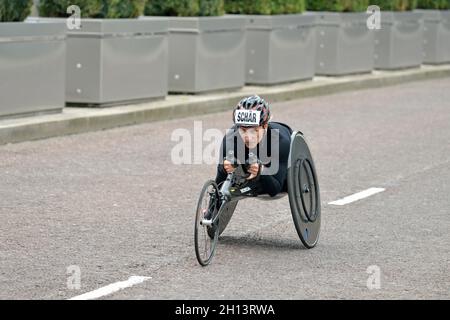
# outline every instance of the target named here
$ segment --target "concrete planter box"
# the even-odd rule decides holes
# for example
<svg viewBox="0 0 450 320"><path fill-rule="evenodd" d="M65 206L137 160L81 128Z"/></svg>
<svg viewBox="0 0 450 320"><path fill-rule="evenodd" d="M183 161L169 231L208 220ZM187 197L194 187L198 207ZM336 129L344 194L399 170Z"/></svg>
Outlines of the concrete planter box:
<svg viewBox="0 0 450 320"><path fill-rule="evenodd" d="M423 16L423 20L424 24L423 29L424 41L423 39L424 53L424 63L431 64L435 64L450 63L450 10L417 10L414 12L420 12Z"/></svg>
<svg viewBox="0 0 450 320"><path fill-rule="evenodd" d="M240 88L245 85L245 18L223 16L219 17L169 17L169 91L180 93L195 93ZM145 20L153 17L140 17Z"/></svg>
<svg viewBox="0 0 450 320"><path fill-rule="evenodd" d="M374 30L375 34L375 51L374 60L376 69L398 69L416 67L420 66L423 61L423 39L422 14L417 12L389 12L381 11L381 30Z"/></svg>
<svg viewBox="0 0 450 320"><path fill-rule="evenodd" d="M373 70L374 37L372 30L367 28L367 21L368 15L364 12L338 13L340 12L309 12L306 14L311 14L316 16L317 49L316 70L316 75L326 75L337 76L358 73L367 73Z"/></svg>
<svg viewBox="0 0 450 320"><path fill-rule="evenodd" d="M168 62L168 19L155 19L144 21L136 19L82 19L81 29L75 30L68 30L67 55L66 101L70 104L77 104L101 107L145 101L166 97L168 90L167 76ZM62 19L40 18L31 21L57 21Z"/></svg>
<svg viewBox="0 0 450 320"><path fill-rule="evenodd" d="M314 28L315 16L299 14L291 15L242 15L246 20L246 84L268 85L299 80L312 79L315 73L315 66L316 36Z"/></svg>
<svg viewBox="0 0 450 320"><path fill-rule="evenodd" d="M48 23L36 25L18 22L0 23L0 117L6 117L61 112L65 104L64 94L65 90L65 69L66 43L65 24Z"/></svg>

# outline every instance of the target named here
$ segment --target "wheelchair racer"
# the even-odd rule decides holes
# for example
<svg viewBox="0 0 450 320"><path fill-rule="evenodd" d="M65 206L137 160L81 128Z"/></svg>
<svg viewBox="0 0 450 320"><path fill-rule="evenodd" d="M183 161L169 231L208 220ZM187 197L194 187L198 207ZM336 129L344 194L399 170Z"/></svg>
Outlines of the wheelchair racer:
<svg viewBox="0 0 450 320"><path fill-rule="evenodd" d="M271 113L269 104L259 96L255 95L241 99L233 111L233 127L228 130L223 139L220 149L220 157L215 181L219 187L227 179L227 175L236 170L236 164L244 164L248 175L245 182L232 188L237 195L255 196L265 194L274 197L278 194L287 191L287 172L292 130L288 125L282 123L270 121ZM214 199L210 204L208 212L204 218L211 219L212 214L220 208L220 199Z"/></svg>
<svg viewBox="0 0 450 320"><path fill-rule="evenodd" d="M250 174L244 188L240 188L243 194L267 194L273 197L282 192L287 192L287 171L292 131L288 125L277 122L270 122L271 116L270 105L259 96L255 95L243 99L239 102L233 112L234 126L228 130L223 139L220 151L221 157L219 162L215 181L218 185L227 179L227 174L231 173L236 169L232 162L247 164L247 169ZM259 161L252 161L252 157L256 156Z"/></svg>

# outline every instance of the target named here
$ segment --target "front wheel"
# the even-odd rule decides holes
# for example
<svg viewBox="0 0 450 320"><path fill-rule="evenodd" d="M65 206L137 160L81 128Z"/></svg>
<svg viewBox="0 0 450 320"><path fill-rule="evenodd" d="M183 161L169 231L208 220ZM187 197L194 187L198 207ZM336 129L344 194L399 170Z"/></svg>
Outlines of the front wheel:
<svg viewBox="0 0 450 320"><path fill-rule="evenodd" d="M215 216L217 214L216 201L219 197L219 191L217 185L214 180L209 180L204 184L198 201L196 213L194 235L195 251L197 259L201 266L205 266L209 264L213 258L218 240L219 231L218 228L214 228L214 232L211 232L212 228L210 222Z"/></svg>

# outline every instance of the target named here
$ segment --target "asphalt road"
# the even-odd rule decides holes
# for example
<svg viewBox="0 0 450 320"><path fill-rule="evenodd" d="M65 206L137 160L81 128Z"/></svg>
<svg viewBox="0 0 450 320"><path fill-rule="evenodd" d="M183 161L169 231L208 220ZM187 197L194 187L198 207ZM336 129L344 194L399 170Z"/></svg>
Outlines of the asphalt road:
<svg viewBox="0 0 450 320"><path fill-rule="evenodd" d="M450 296L450 78L405 84L386 88L343 93L273 104L274 120L285 122L305 134L315 161L321 190L322 210L322 226L319 244L312 250L304 249L295 231L287 199L265 202L252 199L240 203L230 224L220 240L215 258L210 266L202 269L196 261L193 243L194 210L203 182L215 175L215 166L206 164L174 165L170 154L176 143L170 139L174 130L182 128L194 133L194 121L202 121L203 130L217 128L224 132L231 124L230 112L179 120L168 121L10 145L0 146L0 299L67 299L137 276L152 277L142 283L101 298L108 299L446 299ZM343 206L331 206L330 202L372 187L386 188L384 192ZM379 288L368 288L369 268L379 269ZM73 287L73 276L70 265L80 270L80 289Z"/></svg>

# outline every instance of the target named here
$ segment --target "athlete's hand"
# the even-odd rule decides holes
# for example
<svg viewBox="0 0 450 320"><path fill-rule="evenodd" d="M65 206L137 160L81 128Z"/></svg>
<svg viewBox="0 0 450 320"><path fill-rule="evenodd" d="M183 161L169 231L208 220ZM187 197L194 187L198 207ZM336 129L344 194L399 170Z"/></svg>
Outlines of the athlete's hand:
<svg viewBox="0 0 450 320"><path fill-rule="evenodd" d="M250 173L250 176L246 179L249 180L253 179L258 175L259 169L260 164L256 163L254 163L250 165L247 171Z"/></svg>
<svg viewBox="0 0 450 320"><path fill-rule="evenodd" d="M225 159L223 163L225 171L229 174L233 172L234 172L235 169L230 161L226 160Z"/></svg>

